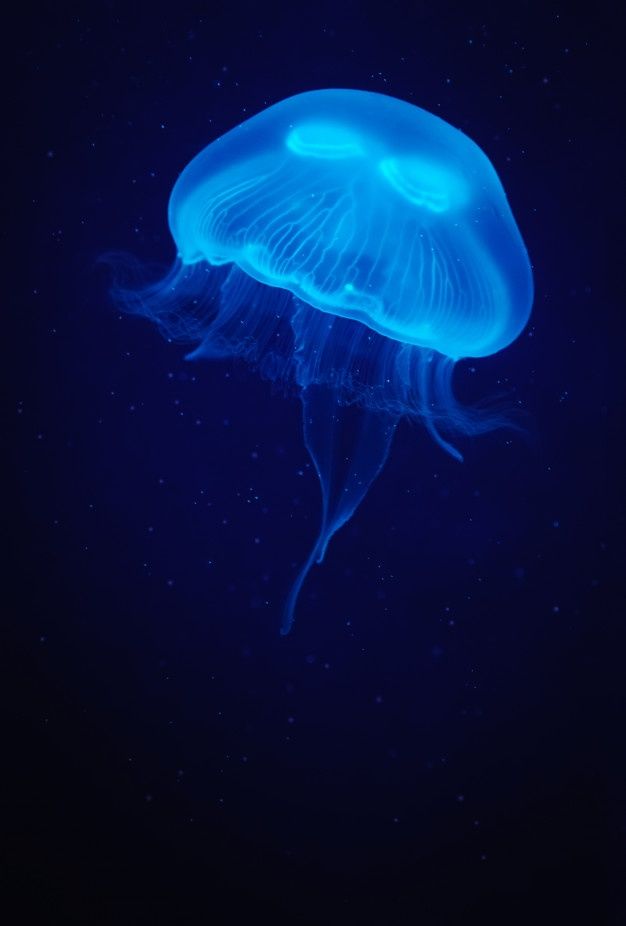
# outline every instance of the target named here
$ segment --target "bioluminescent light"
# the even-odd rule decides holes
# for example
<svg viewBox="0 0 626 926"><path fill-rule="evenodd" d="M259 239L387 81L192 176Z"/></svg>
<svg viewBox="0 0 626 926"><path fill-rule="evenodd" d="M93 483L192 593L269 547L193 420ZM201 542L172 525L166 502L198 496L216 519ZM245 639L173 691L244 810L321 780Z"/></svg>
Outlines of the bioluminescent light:
<svg viewBox="0 0 626 926"><path fill-rule="evenodd" d="M351 517L386 460L396 423L403 416L419 419L442 446L460 459L460 454L441 434L478 432L493 426L494 421L458 407L450 385L455 360L490 355L509 345L522 330L530 314L534 289L528 256L496 172L482 150L459 130L416 106L378 93L349 90L322 90L292 96L249 119L204 148L180 174L169 200L169 225L179 253L171 270L158 282L136 288L116 286L113 292L120 303L155 320L169 337L195 343L194 358L244 357L264 376L294 387L302 400L305 441L319 476L322 492L322 527L309 555L296 577L285 607L281 632L289 632L299 591L313 563L323 559L330 538Z"/></svg>

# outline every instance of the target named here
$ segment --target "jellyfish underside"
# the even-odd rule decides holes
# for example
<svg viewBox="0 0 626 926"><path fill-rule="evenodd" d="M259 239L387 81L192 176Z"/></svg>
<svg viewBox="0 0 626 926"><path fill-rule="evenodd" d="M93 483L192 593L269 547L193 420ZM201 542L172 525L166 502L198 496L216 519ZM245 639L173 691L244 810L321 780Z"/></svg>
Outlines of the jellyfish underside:
<svg viewBox="0 0 626 926"><path fill-rule="evenodd" d="M295 578L284 608L281 633L289 633L300 591L313 564L322 562L331 536L351 518L386 461L396 425L402 415L420 420L444 449L461 459L458 451L443 434L474 433L497 425L495 417L460 408L453 398L451 384L454 362L461 357L487 355L510 343L523 327L531 307L532 282L526 253L495 172L479 147L441 120L413 106L378 94L335 90L302 94L269 108L211 144L190 163L174 186L169 209L170 226L179 251L177 261L166 277L150 285L117 287L117 302L156 321L168 337L196 344L191 359L233 357L248 361L263 376L297 393L302 402L304 439L323 490L320 532Z"/></svg>

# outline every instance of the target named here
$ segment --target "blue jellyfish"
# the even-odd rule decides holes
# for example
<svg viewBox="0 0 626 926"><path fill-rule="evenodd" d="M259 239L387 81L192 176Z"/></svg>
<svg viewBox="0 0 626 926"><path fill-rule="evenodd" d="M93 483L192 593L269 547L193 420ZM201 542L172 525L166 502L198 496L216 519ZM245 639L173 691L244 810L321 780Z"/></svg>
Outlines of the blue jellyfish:
<svg viewBox="0 0 626 926"><path fill-rule="evenodd" d="M302 401L304 439L322 485L322 513L319 534L294 580L283 611L282 634L289 633L299 593L313 563L322 563L330 538L353 514L386 461L397 421L404 415L419 420L446 451L462 459L449 437L454 433L477 433L495 425L492 416L460 407L451 393L454 361L491 355L510 344L522 330L532 309L533 285L528 255L497 174L483 151L463 133L415 105L378 93L339 89L301 93L273 105L209 144L183 169L169 200L169 226L179 253L171 270L155 283L114 284L117 302L156 321L167 337L194 344L192 358L243 358L261 375L296 391Z"/></svg>

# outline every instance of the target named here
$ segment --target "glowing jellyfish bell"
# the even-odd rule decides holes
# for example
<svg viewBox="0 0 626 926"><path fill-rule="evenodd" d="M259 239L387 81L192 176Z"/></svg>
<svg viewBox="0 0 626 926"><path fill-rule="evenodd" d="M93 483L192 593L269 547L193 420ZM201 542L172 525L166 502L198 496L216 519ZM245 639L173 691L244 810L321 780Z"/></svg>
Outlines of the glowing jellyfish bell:
<svg viewBox="0 0 626 926"><path fill-rule="evenodd" d="M321 529L310 554L295 579L284 612L282 633L289 632L299 591L314 561L321 562L330 537L351 517L386 460L397 420L404 415L421 420L442 446L460 459L460 455L441 433L486 431L495 421L459 407L450 390L453 366L459 358L487 356L509 345L522 330L530 314L534 289L528 256L496 172L482 150L459 130L416 106L381 94L350 90L322 90L296 95L266 109L208 145L185 169L174 186L169 205L169 224L178 249L177 261L163 281L147 286L115 290L120 302L156 320L168 336L198 343L191 357L243 357L267 377L295 387L302 400L305 441L320 478L323 506Z"/></svg>

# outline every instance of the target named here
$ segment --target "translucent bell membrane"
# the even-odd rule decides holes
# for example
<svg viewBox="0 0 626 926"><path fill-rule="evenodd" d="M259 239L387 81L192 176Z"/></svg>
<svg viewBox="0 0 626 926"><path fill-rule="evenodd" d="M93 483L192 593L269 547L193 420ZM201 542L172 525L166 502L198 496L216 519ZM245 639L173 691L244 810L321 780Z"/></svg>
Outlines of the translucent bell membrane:
<svg viewBox="0 0 626 926"><path fill-rule="evenodd" d="M302 94L270 107L205 148L181 174L170 201L170 225L183 262L235 263L260 282L289 290L321 311L358 320L387 337L437 351L454 359L489 355L511 343L526 323L532 302L532 279L527 254L499 180L487 157L469 138L440 119L419 108L387 96L358 91L330 90Z"/></svg>

